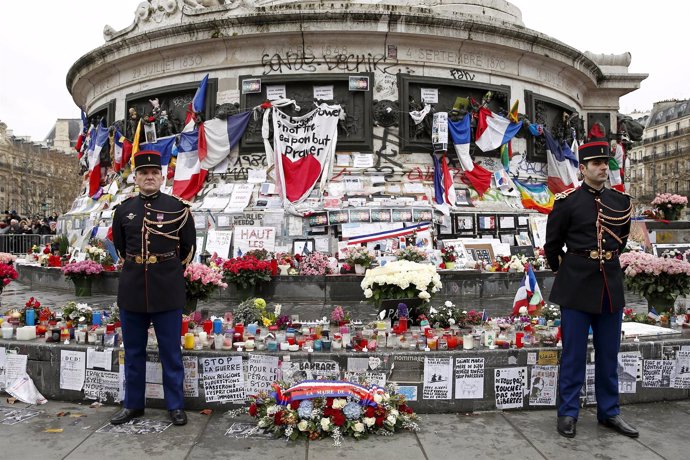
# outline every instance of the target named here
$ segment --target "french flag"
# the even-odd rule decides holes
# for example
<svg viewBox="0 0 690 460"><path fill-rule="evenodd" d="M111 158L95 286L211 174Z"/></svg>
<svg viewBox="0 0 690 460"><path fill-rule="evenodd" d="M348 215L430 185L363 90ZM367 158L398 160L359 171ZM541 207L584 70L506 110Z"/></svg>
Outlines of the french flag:
<svg viewBox="0 0 690 460"><path fill-rule="evenodd" d="M436 155L432 154L434 165L434 180L435 202L440 205L446 204L450 206L455 206L456 200L456 194L453 182L453 177L451 176L445 152L444 152L440 162Z"/></svg>
<svg viewBox="0 0 690 460"><path fill-rule="evenodd" d="M172 194L185 200L190 200L201 190L207 174L206 170L201 169L201 163L199 157L199 149L198 147L199 133L198 129L193 131L180 133L179 138L178 152L175 171Z"/></svg>
<svg viewBox="0 0 690 460"><path fill-rule="evenodd" d="M245 112L228 117L225 119L214 118L201 123L199 127L199 157L202 162L201 168L208 170L220 164L229 154L232 149L237 146L247 127L250 118L251 112Z"/></svg>
<svg viewBox="0 0 690 460"><path fill-rule="evenodd" d="M123 164L123 155L124 147L123 140L124 138L121 132L117 129L115 129L113 135L112 141L113 163L113 168L115 172L119 172L122 168Z"/></svg>
<svg viewBox="0 0 690 460"><path fill-rule="evenodd" d="M527 265L523 279L514 299L513 315L517 316L521 307L525 306L528 310L528 313L531 314L544 304L541 292L531 265Z"/></svg>
<svg viewBox="0 0 690 460"><path fill-rule="evenodd" d="M449 129L455 148L457 154L463 169L465 178L469 181L470 185L477 191L480 196L484 194L490 187L492 173L479 165L473 162L470 156L469 152L471 136L471 119L469 114L466 114L462 120L455 122L449 119Z"/></svg>
<svg viewBox="0 0 690 460"><path fill-rule="evenodd" d="M579 186L578 173L578 161L576 155L565 143L559 145L548 130L544 128L543 133L547 147L547 165L548 169L547 184L550 190L554 193L559 193L571 188Z"/></svg>
<svg viewBox="0 0 690 460"><path fill-rule="evenodd" d="M475 145L484 152L495 150L507 143L515 136L522 126L520 122L514 123L503 117L490 111L485 107L479 108L478 122L475 137Z"/></svg>
<svg viewBox="0 0 690 460"><path fill-rule="evenodd" d="M98 191L100 187L101 176L100 157L101 152L106 143L108 142L109 136L108 128L99 124L92 136L92 141L88 151L89 181L89 196L93 197Z"/></svg>
<svg viewBox="0 0 690 460"><path fill-rule="evenodd" d="M204 112L205 108L206 94L208 83L208 79L209 75L207 73L201 81L199 86L196 91L192 101L189 105L187 111L187 115L185 121L185 125L189 124L190 121L196 121L196 113Z"/></svg>

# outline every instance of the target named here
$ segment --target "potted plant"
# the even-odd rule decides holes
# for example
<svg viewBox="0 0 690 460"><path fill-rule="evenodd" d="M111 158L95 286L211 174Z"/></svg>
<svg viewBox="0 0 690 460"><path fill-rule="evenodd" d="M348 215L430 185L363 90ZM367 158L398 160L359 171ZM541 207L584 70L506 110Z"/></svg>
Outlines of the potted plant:
<svg viewBox="0 0 690 460"><path fill-rule="evenodd" d="M255 287L260 283L266 281L270 281L274 271L270 261L262 260L248 253L243 256L227 260L222 263L223 280L227 283L231 283L235 285L242 298L253 297Z"/></svg>
<svg viewBox="0 0 690 460"><path fill-rule="evenodd" d="M305 256L299 255L295 255L295 257L299 262L299 275L312 276L316 275L319 276L330 274L332 270L328 254L313 252Z"/></svg>
<svg viewBox="0 0 690 460"><path fill-rule="evenodd" d="M0 254L2 262L0 262L0 293L1 295L5 287L18 278L18 273L14 267L11 263L8 263L3 262L11 260L3 254Z"/></svg>
<svg viewBox="0 0 690 460"><path fill-rule="evenodd" d="M687 197L675 194L664 193L662 194L657 194L651 203L657 210L661 212L666 220L678 220L683 209L688 203Z"/></svg>
<svg viewBox="0 0 690 460"><path fill-rule="evenodd" d="M276 253L275 257L277 264L278 269L280 270L279 275L284 276L289 275L289 270L294 267L294 260L292 256L288 253Z"/></svg>
<svg viewBox="0 0 690 460"><path fill-rule="evenodd" d="M200 263L190 263L186 268L184 272L187 302L184 308L184 313L189 314L195 311L198 300L207 300L215 290L219 288L223 289L227 288L227 284L223 280L223 273L219 270Z"/></svg>
<svg viewBox="0 0 690 460"><path fill-rule="evenodd" d="M364 295L372 303L380 309L379 314L393 318L397 315L397 306L400 300L404 298L407 305L411 310L425 302L429 302L433 295L441 289L442 283L434 265L430 264L422 264L403 260L390 262L385 265L374 268L367 271L361 283ZM417 318L417 314L410 312L410 318Z"/></svg>
<svg viewBox="0 0 690 460"><path fill-rule="evenodd" d="M355 274L364 274L367 268L369 268L375 260L375 255L363 246L357 246L353 247L349 247L344 250L346 254L346 263L355 267Z"/></svg>
<svg viewBox="0 0 690 460"><path fill-rule="evenodd" d="M441 268L448 269L455 269L455 263L458 257L457 253L454 246L444 247L441 251L441 256L443 263L441 264Z"/></svg>
<svg viewBox="0 0 690 460"><path fill-rule="evenodd" d="M678 256L670 253L666 253L659 257L644 252L632 251L620 254L620 262L625 274L625 280L627 287L643 296L647 299L649 311L653 309L658 313L673 311L675 300L678 296L684 296L690 293L690 264L684 259L682 254Z"/></svg>
<svg viewBox="0 0 690 460"><path fill-rule="evenodd" d="M86 296L91 296L91 291L92 281L94 277L100 276L103 271L103 267L101 264L91 260L85 260L83 261L74 262L61 267L61 271L67 280L71 280L75 286L75 294L77 297Z"/></svg>

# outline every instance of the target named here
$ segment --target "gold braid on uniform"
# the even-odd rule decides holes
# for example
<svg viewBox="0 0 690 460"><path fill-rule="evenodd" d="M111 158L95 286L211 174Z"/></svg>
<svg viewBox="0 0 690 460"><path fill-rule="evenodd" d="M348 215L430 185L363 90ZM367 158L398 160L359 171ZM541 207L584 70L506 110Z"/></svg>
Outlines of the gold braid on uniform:
<svg viewBox="0 0 690 460"><path fill-rule="evenodd" d="M165 221L153 221L144 216L142 226L142 247L144 251L144 258L148 257L149 237L149 233L174 240L179 241L179 236L173 235L173 233L177 234L185 225L190 215L190 209L187 207L179 211L163 211L154 209L146 205L145 208L153 212L165 214L180 214L179 216L173 219ZM174 224L181 221L180 225L168 232L164 232L151 227L155 226L162 226L166 224Z"/></svg>
<svg viewBox="0 0 690 460"><path fill-rule="evenodd" d="M620 244L622 244L622 238L618 236L609 228L606 226L621 227L629 223L632 215L632 202L625 210L617 210L610 207L601 202L602 201L598 198L595 200L599 206L615 213L623 214L619 217L615 217L605 214L599 210L597 212L596 229L597 227L597 249L599 254L600 266L600 270L602 270L604 260L602 256L603 252L602 241L604 232L615 239Z"/></svg>

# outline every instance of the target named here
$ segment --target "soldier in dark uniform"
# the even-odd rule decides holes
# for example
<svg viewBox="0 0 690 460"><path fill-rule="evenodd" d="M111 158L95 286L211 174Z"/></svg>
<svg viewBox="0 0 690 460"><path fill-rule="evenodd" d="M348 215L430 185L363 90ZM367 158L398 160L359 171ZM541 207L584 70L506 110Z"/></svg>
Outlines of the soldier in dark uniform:
<svg viewBox="0 0 690 460"><path fill-rule="evenodd" d="M622 272L618 255L625 247L630 228L631 202L629 195L604 187L608 176L609 145L605 138L582 145L579 150L579 171L585 177L581 187L558 194L547 224L545 254L551 268L556 276L549 300L560 305L563 352L561 360L559 385L558 432L565 437L575 437L579 411L579 401L581 388L585 380L588 333L591 325L595 352L595 382L598 422L627 436L637 437L639 432L620 417L618 382L618 356L621 333L622 311L625 304Z"/></svg>
<svg viewBox="0 0 690 460"><path fill-rule="evenodd" d="M183 408L183 383L184 373L180 344L181 316L186 297L184 274L185 265L193 258L196 232L188 205L176 198L159 192L164 180L162 175L160 153L153 151L141 151L134 156L135 183L139 188L139 194L126 200L115 209L112 230L114 245L125 262L120 276L117 300L120 311L125 351L125 394L124 407L110 421L114 424L121 424L144 414L145 400L145 362L149 326L153 322L163 371L163 384L166 406L175 425L184 425L188 421Z"/></svg>

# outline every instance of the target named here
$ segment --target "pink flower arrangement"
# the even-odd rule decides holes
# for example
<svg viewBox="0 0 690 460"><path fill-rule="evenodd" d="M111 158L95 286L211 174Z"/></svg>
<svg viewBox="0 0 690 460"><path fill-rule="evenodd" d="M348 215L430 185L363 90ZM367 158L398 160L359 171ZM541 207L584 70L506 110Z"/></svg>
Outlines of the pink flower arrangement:
<svg viewBox="0 0 690 460"><path fill-rule="evenodd" d="M331 272L329 257L327 254L316 252L314 252L306 256L301 257L299 268L300 268L300 275L325 275Z"/></svg>
<svg viewBox="0 0 690 460"><path fill-rule="evenodd" d="M12 254L8 253L0 253L0 263L4 264L9 265L13 264L16 259L16 256Z"/></svg>
<svg viewBox="0 0 690 460"><path fill-rule="evenodd" d="M223 280L223 274L220 270L214 269L204 264L198 263L191 263L186 268L184 274L187 291L187 297L191 299L197 299L206 300L215 289L219 288L223 289L227 288L227 284Z"/></svg>
<svg viewBox="0 0 690 460"><path fill-rule="evenodd" d="M85 261L74 262L61 267L62 272L65 277L70 280L95 276L99 276L103 271L103 267L101 264L91 260L83 260Z"/></svg>
<svg viewBox="0 0 690 460"><path fill-rule="evenodd" d="M681 207L687 206L688 202L687 197L675 194L664 193L662 194L657 194L655 198L651 202L652 205L660 208L663 207L670 207L674 205L678 205Z"/></svg>
<svg viewBox="0 0 690 460"><path fill-rule="evenodd" d="M628 287L644 296L656 296L670 298L675 298L680 295L687 295L690 291L690 262L674 257L660 257L642 252L634 251L620 254L620 262L625 274Z"/></svg>

